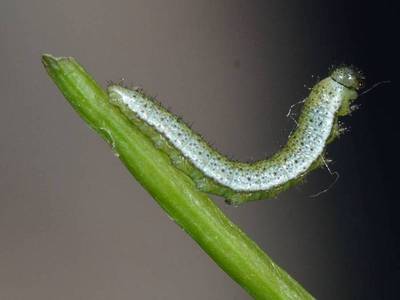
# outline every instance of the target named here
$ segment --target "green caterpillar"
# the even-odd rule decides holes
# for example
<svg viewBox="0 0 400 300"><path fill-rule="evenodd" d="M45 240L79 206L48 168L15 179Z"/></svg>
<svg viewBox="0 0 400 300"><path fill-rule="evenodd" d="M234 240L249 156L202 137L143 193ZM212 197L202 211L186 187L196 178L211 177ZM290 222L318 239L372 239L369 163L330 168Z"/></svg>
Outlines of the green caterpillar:
<svg viewBox="0 0 400 300"><path fill-rule="evenodd" d="M108 86L109 100L115 105L145 134L153 140L154 144L168 155L175 166L192 178L198 188L202 191L222 196L230 203L236 205L250 201L273 197L302 180L307 173L322 165L326 145L336 138L340 133L338 117L348 115L352 110L351 104L358 96L357 92L363 84L363 77L359 71L349 67L341 67L334 70L331 75L317 83L311 90L310 94L305 101L295 130L290 136L286 145L272 157L251 163L246 163L230 160L211 147L200 135L194 132L180 119L168 111L157 102L139 90L130 90L117 85Z"/></svg>

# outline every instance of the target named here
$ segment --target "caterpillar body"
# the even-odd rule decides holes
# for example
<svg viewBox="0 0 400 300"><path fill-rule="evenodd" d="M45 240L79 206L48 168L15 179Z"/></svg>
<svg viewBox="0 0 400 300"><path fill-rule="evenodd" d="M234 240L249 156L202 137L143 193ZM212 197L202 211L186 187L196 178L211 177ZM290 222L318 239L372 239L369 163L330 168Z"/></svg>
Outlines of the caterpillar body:
<svg viewBox="0 0 400 300"><path fill-rule="evenodd" d="M251 163L246 163L230 160L211 147L200 135L194 132L179 118L171 113L156 101L139 90L131 90L118 85L109 85L108 90L110 102L119 107L129 120L154 142L154 144L168 155L175 166L192 178L199 190L224 197L230 203L237 205L248 201L274 197L279 193L304 179L304 176L312 170L322 165L326 145L336 138L340 133L340 126L338 122L338 117L348 115L352 110L351 102L356 99L363 80L361 73L350 67L341 67L336 69L326 78L318 82L312 89L305 101L297 123L297 127L289 137L287 144L271 157Z"/></svg>

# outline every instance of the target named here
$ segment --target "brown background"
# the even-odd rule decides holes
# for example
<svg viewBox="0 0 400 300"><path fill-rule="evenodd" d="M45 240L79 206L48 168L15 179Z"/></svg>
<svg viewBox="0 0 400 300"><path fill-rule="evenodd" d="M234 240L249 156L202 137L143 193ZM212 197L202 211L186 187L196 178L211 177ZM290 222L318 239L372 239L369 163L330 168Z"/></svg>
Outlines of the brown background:
<svg viewBox="0 0 400 300"><path fill-rule="evenodd" d="M373 53L366 60L367 38L376 39L381 36L365 25L369 15L362 18L357 6L344 8L343 3L297 4L293 1L139 1L45 1L1 0L0 9L0 299L94 299L248 299L247 295L208 258L189 237L172 222L142 188L135 182L103 141L89 129L73 111L47 76L39 61L43 52L76 57L104 87L109 80L124 78L127 84L140 85L189 122L221 151L241 160L258 159L274 152L283 144L294 124L285 116L290 105L302 99L316 80L312 75L325 76L331 64L346 62L359 64L376 81L387 79L390 71L384 57L380 64L368 63L368 59L375 61ZM352 132L330 147L330 153L336 162L331 167L340 172L341 178L329 192L313 199L308 196L329 186L333 179L326 170L320 170L308 178L308 183L283 194L276 200L252 203L236 208L226 206L221 199L216 199L226 213L267 251L270 256L319 299L377 299L389 293L397 283L398 269L385 268L396 263L387 260L376 245L384 240L391 256L398 256L395 240L379 235L386 224L376 203L387 182L384 172L366 172L384 165L382 149L374 149L375 137L367 134L377 129L367 121L374 112L373 98L381 97L387 87L363 97L372 101L351 119L345 119ZM364 150L371 161L367 171L361 156Z"/></svg>

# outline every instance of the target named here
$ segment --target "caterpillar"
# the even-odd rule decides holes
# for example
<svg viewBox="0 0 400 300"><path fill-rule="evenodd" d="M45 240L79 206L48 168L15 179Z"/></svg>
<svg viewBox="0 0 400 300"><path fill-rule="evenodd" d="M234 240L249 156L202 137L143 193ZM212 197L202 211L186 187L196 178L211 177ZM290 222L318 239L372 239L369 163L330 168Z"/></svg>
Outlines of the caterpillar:
<svg viewBox="0 0 400 300"><path fill-rule="evenodd" d="M288 139L287 144L271 157L251 163L247 163L231 160L214 149L197 133L193 131L181 119L170 112L154 99L138 89L132 90L113 84L108 87L108 91L110 102L119 108L128 119L153 141L154 145L169 156L174 166L181 170L193 180L199 190L224 197L228 203L236 205L253 200L275 197L281 192L302 181L307 173L323 164L326 146L341 134L342 130L338 118L350 114L354 108L351 104L358 96L358 90L362 87L364 78L359 71L351 67L344 66L333 70L329 76L315 84L305 101L297 122L297 126Z"/></svg>

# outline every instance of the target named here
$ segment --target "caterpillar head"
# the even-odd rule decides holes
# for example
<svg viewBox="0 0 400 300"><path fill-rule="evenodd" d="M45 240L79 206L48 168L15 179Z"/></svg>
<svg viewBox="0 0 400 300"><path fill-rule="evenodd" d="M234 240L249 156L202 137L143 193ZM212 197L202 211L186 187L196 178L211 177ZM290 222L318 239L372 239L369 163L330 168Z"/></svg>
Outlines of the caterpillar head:
<svg viewBox="0 0 400 300"><path fill-rule="evenodd" d="M364 85L364 77L361 72L357 70L354 68L346 66L336 68L331 74L332 79L346 87L350 89L358 90L362 88Z"/></svg>
<svg viewBox="0 0 400 300"><path fill-rule="evenodd" d="M358 96L357 91L361 89L364 85L364 77L361 72L356 69L352 67L346 66L341 67L337 68L331 73L330 77L335 81L343 86L347 88L343 97L342 103L338 113L339 116L344 116L349 114L357 107L351 104Z"/></svg>

